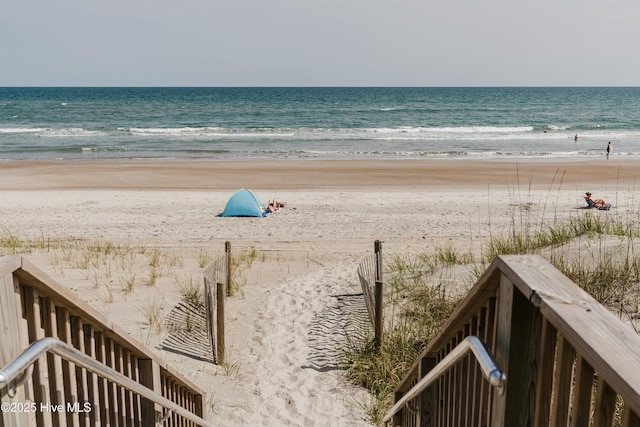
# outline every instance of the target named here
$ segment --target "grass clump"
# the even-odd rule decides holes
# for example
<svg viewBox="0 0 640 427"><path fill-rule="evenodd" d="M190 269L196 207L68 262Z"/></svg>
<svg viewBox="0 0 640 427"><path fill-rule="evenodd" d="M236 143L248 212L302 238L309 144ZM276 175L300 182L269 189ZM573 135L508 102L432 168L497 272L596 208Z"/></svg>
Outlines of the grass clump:
<svg viewBox="0 0 640 427"><path fill-rule="evenodd" d="M204 268L213 261L213 258L210 253L202 249L200 249L197 256L198 260L198 264L199 268Z"/></svg>
<svg viewBox="0 0 640 427"><path fill-rule="evenodd" d="M176 279L177 286L180 293L184 301L191 305L196 306L200 306L204 304L204 297L203 288L200 280L196 280L191 276L180 279Z"/></svg>
<svg viewBox="0 0 640 427"><path fill-rule="evenodd" d="M20 248L23 248L27 246L26 243L21 240L17 235L5 233L0 238L0 246L6 250L8 254L12 254L11 255L19 253Z"/></svg>
<svg viewBox="0 0 640 427"><path fill-rule="evenodd" d="M241 294L243 286L247 284L247 279L244 273L257 261L266 262L266 255L259 256L259 252L253 246L248 249L244 249L237 253L232 253L229 267L231 270L231 282L229 285L229 296L236 296Z"/></svg>
<svg viewBox="0 0 640 427"><path fill-rule="evenodd" d="M155 299L144 302L141 307L138 308L138 311L142 314L148 325L152 329L157 333L161 332L163 323L162 308L162 302Z"/></svg>
<svg viewBox="0 0 640 427"><path fill-rule="evenodd" d="M60 242L47 239L42 236L39 238L28 239L22 238L11 232L5 228L0 228L0 255L6 255L29 254L37 250L50 250L50 249L59 247Z"/></svg>

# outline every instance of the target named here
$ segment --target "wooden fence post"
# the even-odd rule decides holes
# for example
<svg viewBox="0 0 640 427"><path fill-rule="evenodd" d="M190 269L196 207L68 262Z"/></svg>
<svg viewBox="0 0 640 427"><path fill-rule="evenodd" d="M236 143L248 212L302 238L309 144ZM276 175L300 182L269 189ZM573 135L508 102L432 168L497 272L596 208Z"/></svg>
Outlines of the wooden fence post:
<svg viewBox="0 0 640 427"><path fill-rule="evenodd" d="M214 312L216 308L216 298L217 286L214 288L216 274L216 270L215 270L217 263L212 263L204 272L204 285L206 305L207 325L207 330L212 352L212 358L216 364L217 363L216 356L217 352L216 347L217 347L216 340L217 330L215 313Z"/></svg>
<svg viewBox="0 0 640 427"><path fill-rule="evenodd" d="M225 250L227 267L226 272L226 283L227 287L226 290L226 295L231 295L231 291L233 271L231 251L231 241L225 241Z"/></svg>
<svg viewBox="0 0 640 427"><path fill-rule="evenodd" d="M217 364L221 365L225 363L225 340L224 311L225 299L226 297L223 283L217 283L217 290L216 327L216 352Z"/></svg>
<svg viewBox="0 0 640 427"><path fill-rule="evenodd" d="M376 240L374 243L374 248L376 264L375 293L375 322L374 326L375 332L375 340L374 342L376 351L379 351L382 345L383 335L383 292L382 269L383 271L382 262L382 244L380 240Z"/></svg>
<svg viewBox="0 0 640 427"><path fill-rule="evenodd" d="M216 340L217 344L216 349L216 354L217 364L225 364L225 329L224 310L226 296L231 294L232 277L233 273L231 250L231 241L225 241L226 268L225 277L226 287L224 283L216 282Z"/></svg>

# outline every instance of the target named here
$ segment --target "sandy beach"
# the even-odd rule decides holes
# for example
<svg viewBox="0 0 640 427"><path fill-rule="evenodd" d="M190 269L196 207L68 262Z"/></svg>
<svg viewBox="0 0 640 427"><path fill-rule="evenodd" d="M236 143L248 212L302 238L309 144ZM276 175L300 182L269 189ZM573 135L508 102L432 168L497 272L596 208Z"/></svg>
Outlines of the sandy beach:
<svg viewBox="0 0 640 427"><path fill-rule="evenodd" d="M147 263L137 258L124 267L103 259L97 266L80 266L59 250L37 250L24 255L41 269L130 332L207 392L209 419L218 426L367 426L364 404L369 400L366 392L346 383L339 368L335 348L341 346L339 333L315 327L344 308L343 296L361 292L356 273L359 260L372 253L374 240L382 240L385 257L410 255L448 247L479 254L492 235L508 232L515 219L525 218L532 224L552 223L580 213L585 190L613 204L613 209L601 214L637 218L639 201L635 196L640 175L640 160L539 161L395 160L192 162L0 162L0 233L44 241L110 242L131 247L159 248L166 254L165 267L151 281ZM220 255L226 241L231 241L234 253L253 260L241 266L241 289L227 304L227 368L162 347L170 332L166 326L152 327L145 315L155 303L164 318L181 300L179 288L190 281L200 283L202 258ZM251 188L264 201L277 198L288 205L265 218L217 218L234 190ZM123 290L127 276L132 290Z"/></svg>

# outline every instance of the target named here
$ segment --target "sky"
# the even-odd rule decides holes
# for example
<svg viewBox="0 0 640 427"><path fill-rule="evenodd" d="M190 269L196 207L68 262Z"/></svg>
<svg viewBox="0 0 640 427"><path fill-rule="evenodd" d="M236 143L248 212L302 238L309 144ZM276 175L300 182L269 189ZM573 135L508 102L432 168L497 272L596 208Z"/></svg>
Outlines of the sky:
<svg viewBox="0 0 640 427"><path fill-rule="evenodd" d="M9 0L3 4L0 19L0 86L640 86L640 59L638 44L640 37L640 0L225 0L56 0Z"/></svg>

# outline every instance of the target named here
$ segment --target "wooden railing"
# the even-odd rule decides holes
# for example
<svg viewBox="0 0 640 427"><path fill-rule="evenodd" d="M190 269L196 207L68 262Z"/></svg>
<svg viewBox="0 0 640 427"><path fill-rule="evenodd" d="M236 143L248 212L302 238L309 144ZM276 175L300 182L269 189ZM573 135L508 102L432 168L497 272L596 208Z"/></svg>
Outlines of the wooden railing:
<svg viewBox="0 0 640 427"><path fill-rule="evenodd" d="M206 419L204 407L205 393L194 384L170 368L159 358L100 313L86 304L20 256L0 256L0 368L21 354L29 345L45 337L58 339L114 370L160 395L201 418ZM50 352L34 363L32 372L25 383L17 387L11 385L0 390L0 398L4 409L7 403L17 411L0 411L0 426L21 425L54 426L88 426L109 425L114 426L153 425L165 416L160 406L134 392ZM174 412L166 418L166 425L173 426L197 425ZM28 402L36 403L35 411L21 410ZM47 410L47 408L62 408L62 410Z"/></svg>
<svg viewBox="0 0 640 427"><path fill-rule="evenodd" d="M484 378L478 365L472 357L462 359L393 415L393 426L611 426L615 423L624 426L640 426L640 339L633 329L622 322L549 263L539 256L499 256L472 289L437 336L422 353L396 390L396 403L406 394L460 343L468 336L477 336L482 340L506 374L506 385L503 393L496 393Z"/></svg>

